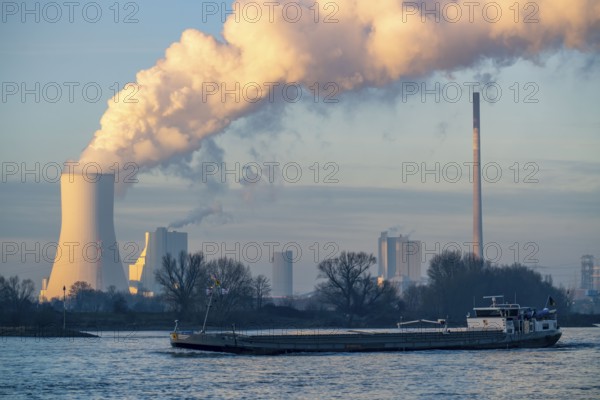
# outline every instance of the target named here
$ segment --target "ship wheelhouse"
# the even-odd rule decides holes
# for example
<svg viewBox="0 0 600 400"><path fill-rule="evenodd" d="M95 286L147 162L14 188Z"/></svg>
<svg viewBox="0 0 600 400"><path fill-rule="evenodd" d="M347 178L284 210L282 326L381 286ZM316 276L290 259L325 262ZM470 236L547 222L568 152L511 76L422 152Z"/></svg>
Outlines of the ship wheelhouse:
<svg viewBox="0 0 600 400"><path fill-rule="evenodd" d="M559 329L556 317L556 310L549 310L547 307L540 311L530 307L522 307L518 304L514 304L504 303L500 304L496 303L496 297L503 297L501 296L489 296L492 300L492 305L488 307L476 307L473 309L474 315L467 315L467 325L469 329L500 330L508 334L527 334L532 332L549 331Z"/></svg>

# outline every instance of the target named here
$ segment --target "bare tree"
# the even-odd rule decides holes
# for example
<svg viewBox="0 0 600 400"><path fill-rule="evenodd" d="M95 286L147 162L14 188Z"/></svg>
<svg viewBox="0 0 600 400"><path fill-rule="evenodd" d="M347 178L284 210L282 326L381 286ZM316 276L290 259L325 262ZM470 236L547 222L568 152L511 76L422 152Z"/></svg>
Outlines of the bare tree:
<svg viewBox="0 0 600 400"><path fill-rule="evenodd" d="M34 299L33 294L35 290L33 282L31 280L27 279L20 281L18 276L14 276L7 279L0 277L0 298L4 304L6 304L9 309L16 313L20 313L24 311L32 304Z"/></svg>
<svg viewBox="0 0 600 400"><path fill-rule="evenodd" d="M268 297L271 292L271 285L268 278L263 275L259 275L253 279L253 286L257 309L261 309L263 305L264 298Z"/></svg>
<svg viewBox="0 0 600 400"><path fill-rule="evenodd" d="M168 253L163 259L162 268L155 272L156 281L162 286L165 300L182 316L187 316L198 304L201 283L206 280L206 261L203 253L199 252L192 254L187 254L183 251L179 255L179 262Z"/></svg>
<svg viewBox="0 0 600 400"><path fill-rule="evenodd" d="M83 281L77 281L71 285L68 296L73 299L85 292L92 291L94 290L91 285L87 282Z"/></svg>
<svg viewBox="0 0 600 400"><path fill-rule="evenodd" d="M385 299L386 304L397 300L396 289L386 282L379 285L369 272L369 268L376 262L375 257L366 253L342 252L338 257L322 261L317 267L319 271L319 277L327 280L319 284L316 289L321 298L327 303L335 306L337 310L347 315L347 324L351 325L355 316L365 315L374 310L380 301Z"/></svg>
<svg viewBox="0 0 600 400"><path fill-rule="evenodd" d="M92 311L96 312L100 310L104 301L104 294L100 291L94 290L88 282L82 281L77 281L70 287L68 296L70 303L69 307L76 311Z"/></svg>
<svg viewBox="0 0 600 400"><path fill-rule="evenodd" d="M213 286L216 281L218 288L216 294L213 298L214 313L222 320L227 316L230 311L237 308L242 308L251 304L253 296L252 278L249 267L233 259L223 257L209 262L207 266L208 273L210 277L209 286Z"/></svg>

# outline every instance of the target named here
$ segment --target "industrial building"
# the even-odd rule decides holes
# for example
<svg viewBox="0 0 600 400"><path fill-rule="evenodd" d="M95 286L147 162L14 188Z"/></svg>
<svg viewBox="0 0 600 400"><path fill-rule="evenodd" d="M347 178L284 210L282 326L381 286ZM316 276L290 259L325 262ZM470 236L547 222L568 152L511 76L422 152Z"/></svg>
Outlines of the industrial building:
<svg viewBox="0 0 600 400"><path fill-rule="evenodd" d="M67 292L74 283L80 281L87 282L95 290L105 291L111 286L120 291L127 291L127 283L120 256L114 228L114 184L115 178L114 174L82 173L71 171L61 175L60 183L61 193L61 229L55 257L50 277L43 280L40 301L49 300L56 297L63 298L63 288Z"/></svg>
<svg viewBox="0 0 600 400"><path fill-rule="evenodd" d="M596 258L593 255L587 254L581 256L581 278L580 287L574 291L572 303L571 311L584 314L596 314L600 313L600 265L595 262Z"/></svg>
<svg viewBox="0 0 600 400"><path fill-rule="evenodd" d="M272 297L289 297L293 295L293 252L290 250L282 252L274 252L272 262L273 267L272 280Z"/></svg>
<svg viewBox="0 0 600 400"><path fill-rule="evenodd" d="M398 235L397 237L389 236L388 232L384 230L378 240L378 276L385 280L391 280L400 283L404 288L412 283L420 283L421 279L421 242L412 240L409 240L408 236Z"/></svg>
<svg viewBox="0 0 600 400"><path fill-rule="evenodd" d="M170 232L165 227L158 227L155 232L145 232L145 246L135 263L129 265L129 290L131 294L141 293L147 296L152 296L160 290L155 280L155 272L161 268L163 257L168 254L177 259L182 251L187 254L188 242L187 233L174 231Z"/></svg>
<svg viewBox="0 0 600 400"><path fill-rule="evenodd" d="M595 289L599 289L594 287L594 255L583 255L581 258L581 284L580 288L583 289L590 290Z"/></svg>

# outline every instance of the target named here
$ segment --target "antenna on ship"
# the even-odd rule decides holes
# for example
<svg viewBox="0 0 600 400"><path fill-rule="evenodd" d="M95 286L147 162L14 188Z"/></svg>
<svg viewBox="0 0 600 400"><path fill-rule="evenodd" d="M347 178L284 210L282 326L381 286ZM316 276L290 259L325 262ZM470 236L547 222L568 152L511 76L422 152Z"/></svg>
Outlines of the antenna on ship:
<svg viewBox="0 0 600 400"><path fill-rule="evenodd" d="M496 307L497 306L496 302L496 298L504 298L504 295L493 295L491 296L483 296L484 299L492 299L492 307Z"/></svg>
<svg viewBox="0 0 600 400"><path fill-rule="evenodd" d="M212 303L213 296L215 291L214 288L213 288L207 290L210 290L210 295L208 304L204 319L204 320L201 332L202 333L204 334L205 332L207 320Z"/></svg>

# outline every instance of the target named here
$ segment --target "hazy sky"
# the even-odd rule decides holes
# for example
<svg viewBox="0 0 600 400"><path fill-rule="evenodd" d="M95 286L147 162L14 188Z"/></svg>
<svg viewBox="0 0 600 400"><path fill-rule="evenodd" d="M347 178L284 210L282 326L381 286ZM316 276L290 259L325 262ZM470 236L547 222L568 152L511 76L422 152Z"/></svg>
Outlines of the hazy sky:
<svg viewBox="0 0 600 400"><path fill-rule="evenodd" d="M371 27L381 33L390 22L412 28L403 36L386 38L384 56L359 50L340 65L331 62L331 52L351 53L353 36L318 37L323 19L336 9L322 5L314 33L302 24L286 24L284 34L256 35L256 53L241 52L245 69L272 72L281 67L288 82L318 82L320 90L316 103L312 89L303 85L297 102L294 90L233 115L198 151L178 150L154 161L138 161L147 167L115 206L115 228L125 260L134 261L145 232L186 217L193 210L220 205L226 215L205 217L202 223L181 228L189 233L189 249L239 257L256 272L270 276L269 249L302 251L294 270L294 291L305 292L313 289L317 261L344 249L376 253L377 236L390 228L424 242L423 276L427 262L439 248L466 249L471 239L471 185L466 164L472 160L470 87L476 82L485 90L481 106L484 236L489 258L501 263L522 262L570 287L579 283L579 260L582 254L600 255L600 141L598 33L599 9L590 7L585 18L596 23L584 45L554 44L517 52L522 43L514 38L476 42L487 22L438 27L449 21L411 22L412 14ZM189 27L224 41L220 2L173 1L109 2L75 8L71 17L68 8L44 7L46 3L26 2L37 15L23 12L22 3L4 3L0 32L0 73L3 91L0 106L0 160L3 166L0 187L0 235L3 246L0 274L33 278L37 288L52 266L42 250L58 239L60 228L60 191L55 179L55 166L68 159L77 160L101 126L100 121L114 92L135 79L138 72L152 67ZM182 77L210 68L228 70L227 59L216 51L197 58L171 60L159 90ZM537 28L555 23L554 14L572 15L572 10L555 10L543 1L539 3ZM294 34L294 51L305 35L309 44L291 56L278 47L273 54L268 44ZM227 24L230 37L241 41L254 31L241 19ZM512 2L500 2L506 17L493 28L520 31L509 8ZM203 112L187 108L185 121L207 122ZM354 73L354 61L364 82L336 80L343 73ZM259 183L244 182L242 177L253 178L243 166L262 169ZM172 106L181 100L168 90L157 97ZM411 63L376 68L377 62L393 63L405 56ZM18 243L20 254L5 255L6 243ZM385 15L386 1L363 14ZM359 7L340 0L340 18L345 16L344 7ZM219 166L215 175L207 175L207 166ZM219 175L224 166L231 172L222 179ZM162 102L154 108L156 115L164 111ZM480 55L467 54L481 44ZM268 167L274 165L272 184ZM399 52L391 62L385 56ZM419 58L410 53L434 55ZM314 76L336 79L310 80ZM521 40L537 33L523 33ZM326 28L335 33L336 23ZM520 18L533 10L523 9ZM24 169L38 171L22 175ZM143 118L153 119L150 110Z"/></svg>

